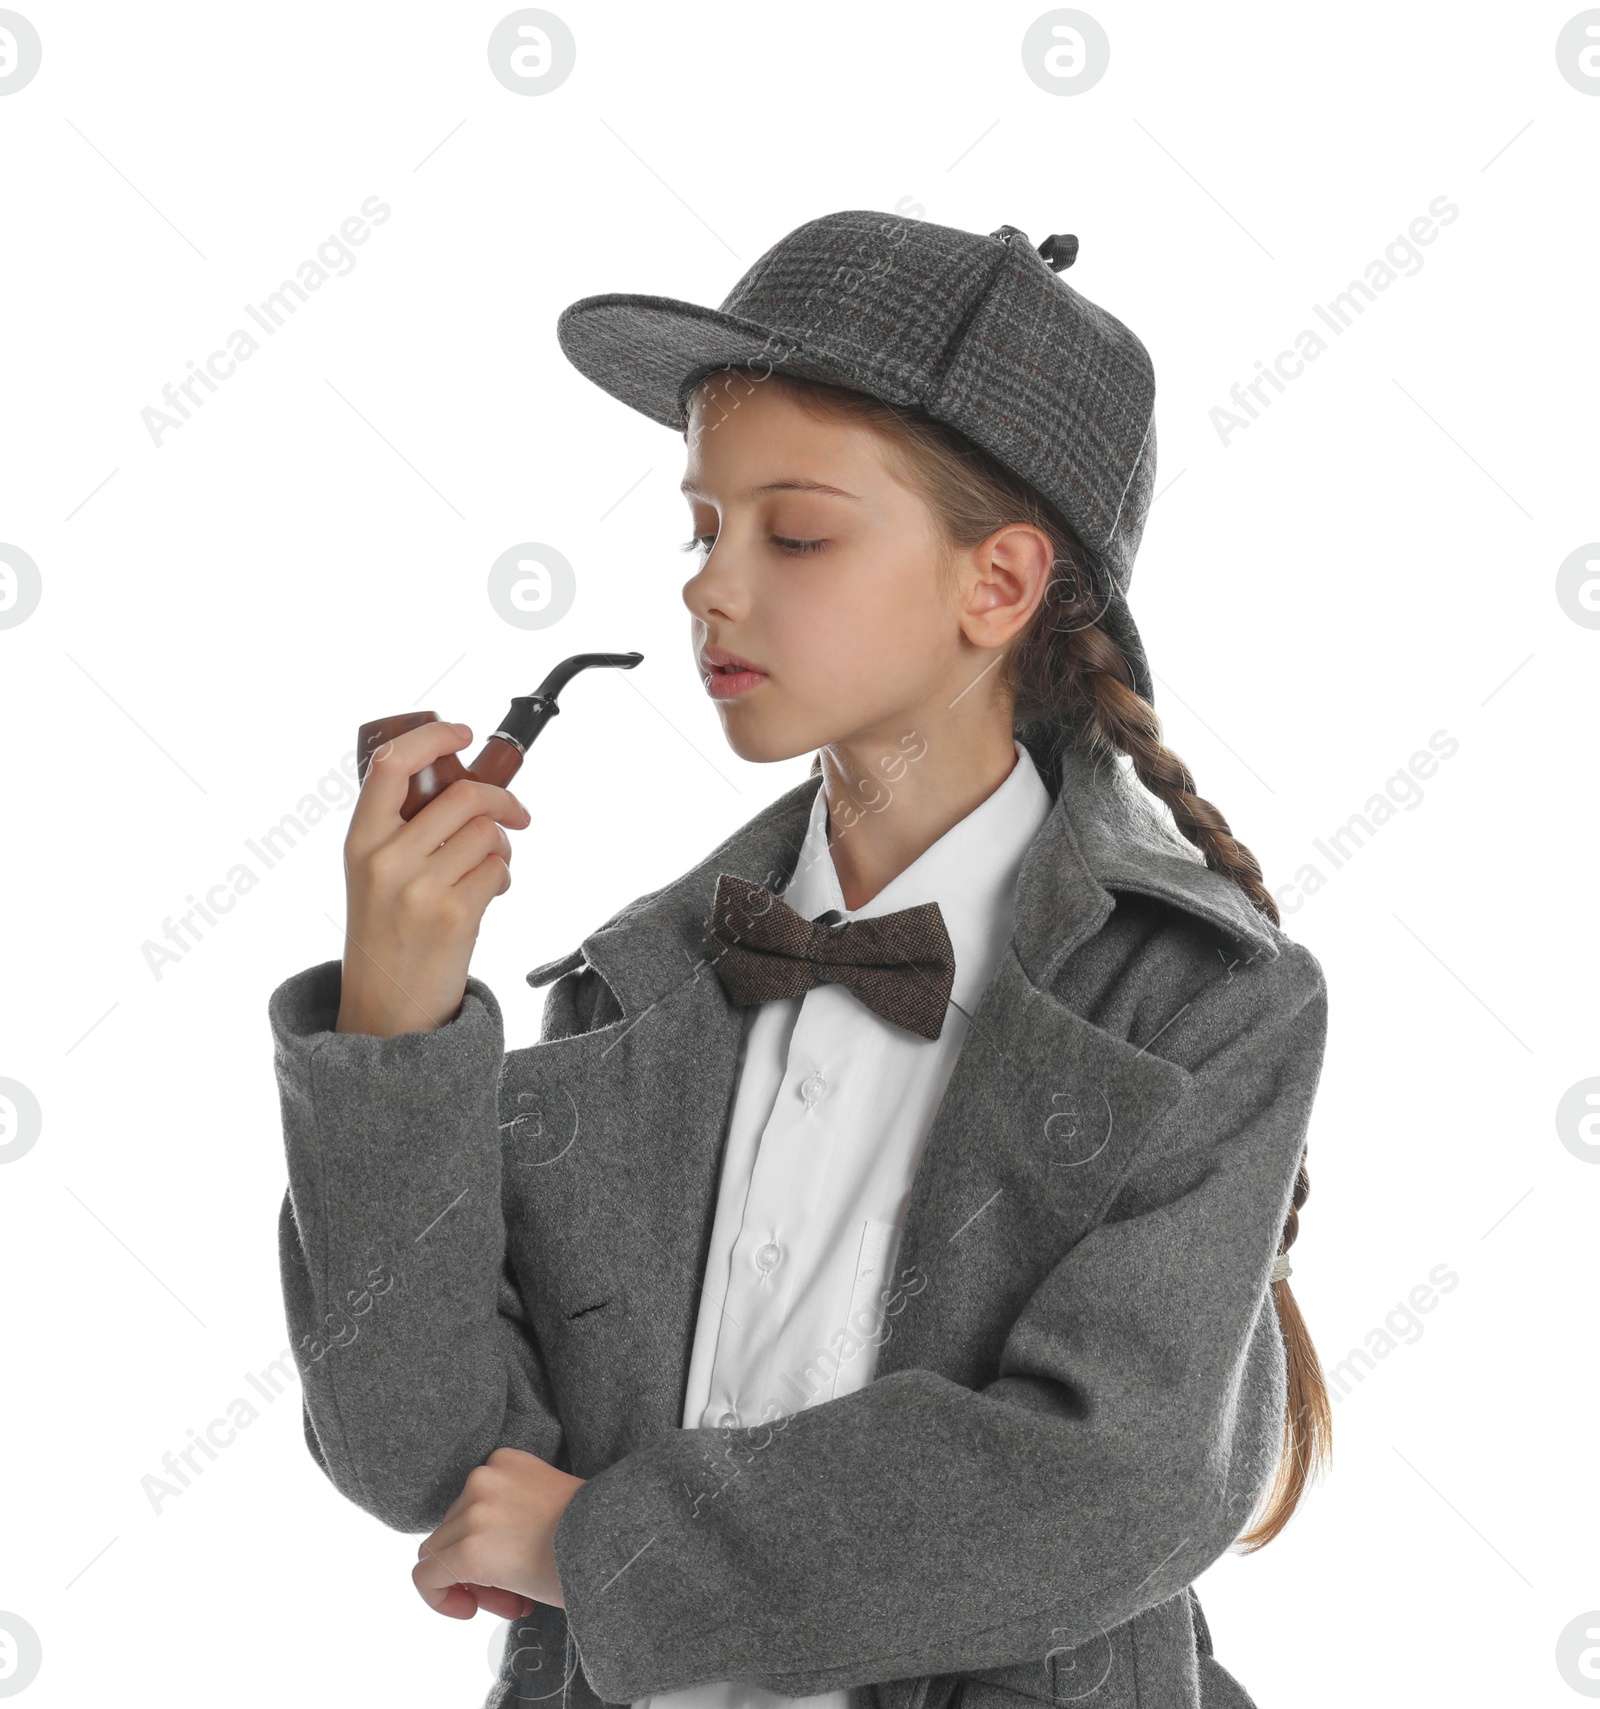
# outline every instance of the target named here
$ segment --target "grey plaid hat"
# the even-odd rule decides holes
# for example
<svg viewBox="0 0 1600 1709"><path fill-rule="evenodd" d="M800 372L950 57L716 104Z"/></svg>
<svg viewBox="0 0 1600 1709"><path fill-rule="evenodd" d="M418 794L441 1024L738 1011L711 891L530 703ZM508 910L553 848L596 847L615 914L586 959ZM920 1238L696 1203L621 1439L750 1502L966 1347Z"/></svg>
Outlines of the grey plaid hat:
<svg viewBox="0 0 1600 1709"><path fill-rule="evenodd" d="M655 294L609 293L584 297L561 311L557 339L571 362L605 391L663 425L686 431L688 397L705 376L730 365L753 365L839 385L924 412L965 435L1054 505L1089 550L1097 618L1128 655L1139 694L1153 701L1149 666L1125 596L1155 483L1154 370L1146 348L1127 327L1058 277L1077 255L1077 237L1057 234L1035 248L1020 229L1008 224L985 236L921 220L868 210L849 210L806 222L773 245L742 275L717 310Z"/></svg>

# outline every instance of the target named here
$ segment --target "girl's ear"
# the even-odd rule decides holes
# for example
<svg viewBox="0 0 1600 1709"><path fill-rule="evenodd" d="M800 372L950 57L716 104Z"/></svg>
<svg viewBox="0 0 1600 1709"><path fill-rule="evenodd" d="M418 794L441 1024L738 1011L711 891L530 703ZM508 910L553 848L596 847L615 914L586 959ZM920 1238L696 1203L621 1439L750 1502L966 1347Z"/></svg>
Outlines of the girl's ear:
<svg viewBox="0 0 1600 1709"><path fill-rule="evenodd" d="M1023 631L1045 595L1054 562L1054 547L1041 529L1020 522L999 528L976 548L963 578L967 585L962 613L964 630L970 640L982 646L998 646Z"/></svg>

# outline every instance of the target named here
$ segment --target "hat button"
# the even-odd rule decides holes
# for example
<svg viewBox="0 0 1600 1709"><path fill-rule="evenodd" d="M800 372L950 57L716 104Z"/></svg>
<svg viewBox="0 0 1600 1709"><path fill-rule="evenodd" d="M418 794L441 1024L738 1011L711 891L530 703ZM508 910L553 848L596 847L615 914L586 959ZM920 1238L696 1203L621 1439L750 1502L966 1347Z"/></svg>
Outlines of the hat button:
<svg viewBox="0 0 1600 1709"><path fill-rule="evenodd" d="M1074 234L1055 234L1046 238L1038 247L1038 252L1056 273L1072 265L1078 253L1079 241Z"/></svg>

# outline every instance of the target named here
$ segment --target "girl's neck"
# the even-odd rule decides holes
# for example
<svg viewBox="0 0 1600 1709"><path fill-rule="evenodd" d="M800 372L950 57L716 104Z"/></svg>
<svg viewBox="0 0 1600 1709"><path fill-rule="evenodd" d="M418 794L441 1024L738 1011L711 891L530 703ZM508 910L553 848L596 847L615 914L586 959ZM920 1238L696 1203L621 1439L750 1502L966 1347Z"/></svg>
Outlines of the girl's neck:
<svg viewBox="0 0 1600 1709"><path fill-rule="evenodd" d="M826 746L821 751L831 853L846 907L852 911L866 904L940 838L976 808L1004 782L1016 763L1016 746L1009 719L984 723L981 729L947 730L894 742L864 736Z"/></svg>

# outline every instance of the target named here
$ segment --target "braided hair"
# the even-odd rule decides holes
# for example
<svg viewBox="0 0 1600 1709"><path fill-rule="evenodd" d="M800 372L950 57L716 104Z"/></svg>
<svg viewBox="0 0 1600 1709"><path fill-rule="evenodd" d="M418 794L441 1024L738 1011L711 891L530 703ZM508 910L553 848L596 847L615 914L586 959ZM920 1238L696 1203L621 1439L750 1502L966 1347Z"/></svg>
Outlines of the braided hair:
<svg viewBox="0 0 1600 1709"><path fill-rule="evenodd" d="M736 380L746 396L753 381L775 384L811 413L864 425L876 431L890 469L925 501L938 526L947 574L960 550L973 548L1002 526L1023 521L1039 528L1053 544L1054 562L1046 594L1001 667L1014 701L1014 728L1053 795L1060 790L1060 758L1070 744L1082 745L1102 756L1127 756L1137 777L1168 809L1179 832L1202 852L1208 867L1228 877L1275 926L1280 914L1253 853L1234 836L1224 815L1198 792L1186 763L1162 741L1159 715L1136 690L1134 674L1122 649L1096 619L1111 591L1107 575L1057 508L967 437L919 410L783 371L734 365L703 376L696 390L729 389ZM1287 1390L1282 1447L1260 1521L1237 1539L1242 1552L1253 1552L1272 1540L1290 1519L1313 1472L1326 1463L1331 1450L1332 1416L1321 1364L1286 1277L1269 1284L1286 1354ZM1285 1254L1294 1243L1310 1184L1304 1147L1278 1249Z"/></svg>

